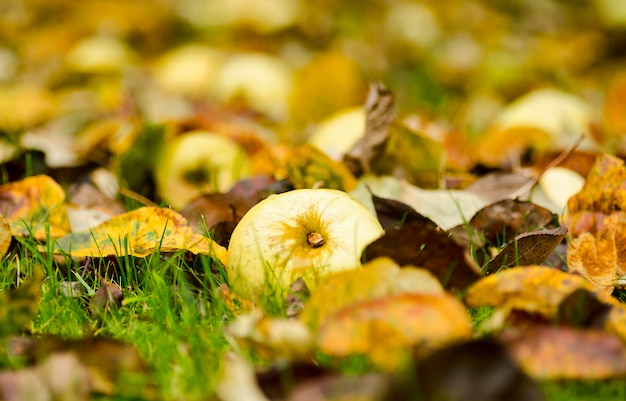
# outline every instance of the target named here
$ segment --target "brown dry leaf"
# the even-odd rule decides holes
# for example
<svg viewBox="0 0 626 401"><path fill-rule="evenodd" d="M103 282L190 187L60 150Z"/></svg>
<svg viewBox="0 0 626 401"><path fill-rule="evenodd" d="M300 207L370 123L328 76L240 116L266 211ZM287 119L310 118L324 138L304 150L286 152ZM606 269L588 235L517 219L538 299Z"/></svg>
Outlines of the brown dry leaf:
<svg viewBox="0 0 626 401"><path fill-rule="evenodd" d="M148 207L143 207L127 213L116 216L87 232L73 233L58 239L55 248L57 252L64 252L76 257L92 256L97 257L131 255L141 257L147 256L157 249L163 252L174 252L186 250L196 254L200 253L207 254L225 264L227 252L225 248L202 235L193 233L192 229L181 215L168 208Z"/></svg>
<svg viewBox="0 0 626 401"><path fill-rule="evenodd" d="M298 146L278 145L274 147L272 153L274 158L275 170L274 174L277 179L287 179L292 183L295 188L328 188L349 191L355 187L356 183L356 179L344 164L334 160L312 145L305 144Z"/></svg>
<svg viewBox="0 0 626 401"><path fill-rule="evenodd" d="M90 299L89 308L93 316L100 317L113 310L115 310L122 306L122 302L124 298L124 295L121 289L118 285L108 282L101 278L101 286Z"/></svg>
<svg viewBox="0 0 626 401"><path fill-rule="evenodd" d="M428 270L436 276L446 288L463 289L478 279L481 274L480 269L463 247L456 242L449 234L430 223L416 222L406 222L403 226L397 229L388 230L382 237L367 246L363 255L369 259L386 256L391 258L400 265L408 265L420 267Z"/></svg>
<svg viewBox="0 0 626 401"><path fill-rule="evenodd" d="M32 236L39 240L46 240L48 236L48 228L50 237L57 238L67 234L70 229L69 221L64 203L65 199L65 192L51 177L44 175L37 175L0 186L0 211L10 223L12 234L16 236Z"/></svg>
<svg viewBox="0 0 626 401"><path fill-rule="evenodd" d="M439 294L444 291L438 279L426 270L408 266L401 267L388 257L381 257L368 262L360 269L336 273L323 280L311 295L299 317L303 321L304 321L314 332L325 319L341 309L357 302L385 297L391 295L406 293Z"/></svg>
<svg viewBox="0 0 626 401"><path fill-rule="evenodd" d="M372 194L371 196L376 214L378 219L385 231L387 231L393 228L399 228L406 223L422 225L433 229L437 229L437 225L428 218L422 215L405 203L392 199L383 198Z"/></svg>
<svg viewBox="0 0 626 401"><path fill-rule="evenodd" d="M390 125L395 117L394 97L390 90L385 87L382 83L376 82L370 84L369 92L365 103L366 115L366 130L364 135L344 157L344 161L355 176L360 176L371 171L371 166L383 153L389 139Z"/></svg>
<svg viewBox="0 0 626 401"><path fill-rule="evenodd" d="M539 380L599 380L626 376L626 345L620 338L613 334L595 330L583 330L566 327L539 326L523 330L505 332L501 336L514 358L528 375Z"/></svg>
<svg viewBox="0 0 626 401"><path fill-rule="evenodd" d="M597 295L586 289L577 289L562 300L559 305L555 321L556 324L579 328L602 329L609 326L608 321L611 311L616 305L604 303L599 300Z"/></svg>
<svg viewBox="0 0 626 401"><path fill-rule="evenodd" d="M509 199L523 187L532 181L533 177L517 172L506 173L504 172L493 172L482 176L467 187L467 191L474 193L478 195L487 202L494 203L505 199Z"/></svg>
<svg viewBox="0 0 626 401"><path fill-rule="evenodd" d="M564 272L545 266L529 266L504 270L498 273L483 278L469 288L466 293L464 300L467 305L473 307L484 306L505 307L540 313L545 316L552 317L556 315L560 302L577 289L586 289L594 292L594 287L585 279L581 276ZM609 295L599 295L602 302L608 302Z"/></svg>
<svg viewBox="0 0 626 401"><path fill-rule="evenodd" d="M418 362L416 377L412 375L406 378L394 399L411 399L416 390L416 379L419 384L419 389L424 400L448 400L467 401L471 400L492 401L543 401L544 397L540 387L525 375L513 360L504 346L495 340L480 339L458 343L435 351L422 360Z"/></svg>
<svg viewBox="0 0 626 401"><path fill-rule="evenodd" d="M521 234L526 233L545 228L549 229L558 227L557 222L558 217L547 209L527 201L509 199L505 199L489 205L479 211L473 216L469 222L470 227L475 230L479 230L484 233L485 238L493 245L497 246L508 242L512 239Z"/></svg>
<svg viewBox="0 0 626 401"><path fill-rule="evenodd" d="M365 354L375 363L386 369L395 369L406 360L408 347L416 347L419 354L449 343L470 338L472 333L471 322L466 309L455 297L448 293L436 294L415 294L405 293L361 301L344 307L324 320L317 333L316 344L322 352L335 356L347 356L353 354Z"/></svg>
<svg viewBox="0 0 626 401"><path fill-rule="evenodd" d="M545 261L548 257L564 239L568 231L566 225L552 229L543 229L533 231L519 235L511 242L506 245L495 257L491 259L483 269L486 274L494 273L503 268L511 268L517 266L537 265Z"/></svg>

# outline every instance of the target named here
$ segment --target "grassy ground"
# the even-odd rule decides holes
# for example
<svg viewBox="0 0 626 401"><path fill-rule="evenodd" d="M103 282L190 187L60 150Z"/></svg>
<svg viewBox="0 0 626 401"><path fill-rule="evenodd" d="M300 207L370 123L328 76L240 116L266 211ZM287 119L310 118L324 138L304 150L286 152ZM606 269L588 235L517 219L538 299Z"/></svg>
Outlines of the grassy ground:
<svg viewBox="0 0 626 401"><path fill-rule="evenodd" d="M39 255L28 241L22 241L2 263L0 270L0 290L5 291L28 278L36 266L42 266L45 278L42 288L42 298L35 318L29 330L36 337L60 336L64 338L76 339L92 335L107 336L134 344L149 365L160 396L166 399L210 399L219 365L219 355L228 347L221 330L230 315L223 303L212 296L216 284L209 258L200 256L192 261L182 255L170 256L154 255L145 259L123 258L116 260L95 262L92 266L78 266L69 261L72 270L53 263L48 256ZM605 400L626 399L626 383L622 381L599 382L559 382L547 383L543 386L548 400ZM95 271L101 272L108 280L118 282L124 293L123 306L117 310L103 315L95 312L90 306L91 295L101 286ZM75 282L84 295L75 297L67 296L63 287L67 281ZM477 323L489 315L489 309L471 310L473 319ZM19 367L19 361L3 358L2 369ZM347 369L354 372L354 366L350 365Z"/></svg>

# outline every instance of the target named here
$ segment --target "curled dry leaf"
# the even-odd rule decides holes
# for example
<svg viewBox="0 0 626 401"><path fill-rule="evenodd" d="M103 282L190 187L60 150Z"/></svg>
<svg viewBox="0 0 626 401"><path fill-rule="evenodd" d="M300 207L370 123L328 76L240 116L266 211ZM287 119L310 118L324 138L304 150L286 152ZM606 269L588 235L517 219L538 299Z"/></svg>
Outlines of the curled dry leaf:
<svg viewBox="0 0 626 401"><path fill-rule="evenodd" d="M386 145L389 139L389 131L390 125L395 117L395 112L394 97L391 91L379 82L371 82L365 105L366 113L366 127L364 135L344 157L344 161L355 176L360 176L372 170L372 165L383 153Z"/></svg>
<svg viewBox="0 0 626 401"><path fill-rule="evenodd" d="M144 207L114 217L87 232L73 233L60 238L56 242L55 252L63 252L76 257L92 256L97 257L131 255L141 257L147 256L157 249L163 252L174 252L186 250L196 254L200 253L209 255L225 265L227 252L225 248L202 235L193 233L192 229L181 215L170 209L154 207Z"/></svg>
<svg viewBox="0 0 626 401"><path fill-rule="evenodd" d="M39 240L47 240L48 234L55 239L70 232L70 225L64 203L65 199L65 192L51 177L44 175L37 175L0 186L0 211L10 223L12 235L23 236L32 236Z"/></svg>
<svg viewBox="0 0 626 401"><path fill-rule="evenodd" d="M386 369L396 369L406 360L408 347L415 347L418 353L423 353L452 342L468 339L472 334L471 321L464 306L452 295L447 293L437 294L419 294L403 293L354 303L343 308L326 318L317 332L316 344L322 352L335 356L347 356L353 354L365 354L375 363Z"/></svg>
<svg viewBox="0 0 626 401"><path fill-rule="evenodd" d="M315 331L324 320L341 309L360 301L382 298L391 295L406 293L441 294L444 290L436 277L426 270L408 266L401 268L392 259L385 257L379 257L365 264L361 269L341 272L332 275L325 279L315 290L307 302L299 318Z"/></svg>
<svg viewBox="0 0 626 401"><path fill-rule="evenodd" d="M626 377L626 345L620 338L613 334L595 330L583 330L567 327L538 326L524 330L505 332L500 336L507 346L514 358L528 375L539 380L599 380L618 377Z"/></svg>

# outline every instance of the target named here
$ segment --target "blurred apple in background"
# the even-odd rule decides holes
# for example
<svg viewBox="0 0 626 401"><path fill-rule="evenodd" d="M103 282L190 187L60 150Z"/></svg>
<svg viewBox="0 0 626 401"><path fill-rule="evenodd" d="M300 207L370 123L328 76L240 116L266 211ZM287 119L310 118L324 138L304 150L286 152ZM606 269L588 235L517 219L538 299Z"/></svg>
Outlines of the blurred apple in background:
<svg viewBox="0 0 626 401"><path fill-rule="evenodd" d="M158 195L169 202L174 209L181 210L190 201L204 193L227 192L239 180L248 177L250 168L247 155L238 144L229 139L207 131L193 131L181 135L168 144L160 157L155 170L155 178Z"/></svg>

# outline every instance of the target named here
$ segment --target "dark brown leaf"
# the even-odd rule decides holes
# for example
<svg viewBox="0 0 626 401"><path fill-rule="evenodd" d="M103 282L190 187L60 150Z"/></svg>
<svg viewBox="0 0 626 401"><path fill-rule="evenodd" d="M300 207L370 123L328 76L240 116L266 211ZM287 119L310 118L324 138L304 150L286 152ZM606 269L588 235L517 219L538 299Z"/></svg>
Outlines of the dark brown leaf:
<svg viewBox="0 0 626 401"><path fill-rule="evenodd" d="M462 289L480 278L480 269L471 259L469 255L462 246L457 244L447 233L428 223L411 222L404 224L401 228L388 230L383 236L366 247L363 255L369 260L383 256L388 256L401 266L411 265L429 270L438 278L447 289Z"/></svg>
<svg viewBox="0 0 626 401"><path fill-rule="evenodd" d="M101 279L101 286L91 298L89 306L91 313L95 316L99 316L101 317L108 312L117 309L121 307L124 296L121 289L118 285L113 284Z"/></svg>
<svg viewBox="0 0 626 401"><path fill-rule="evenodd" d="M599 300L597 295L586 289L577 289L562 300L558 307L556 319L558 323L574 327L599 329L601 330L605 327L613 305L609 305Z"/></svg>
<svg viewBox="0 0 626 401"><path fill-rule="evenodd" d="M421 400L430 401L442 400L453 401L537 401L544 400L544 396L538 386L524 374L510 357L505 347L493 340L474 340L457 344L435 351L423 360L418 362L417 377L410 376L395 389L400 393L389 399L412 399L411 396L417 393L423 394Z"/></svg>
<svg viewBox="0 0 626 401"><path fill-rule="evenodd" d="M366 120L366 129L365 134L344 157L344 161L352 173L357 177L370 171L372 163L378 159L382 154L389 137L389 126L395 116L394 98L392 92L379 82L370 83L369 91L365 106L367 115Z"/></svg>
<svg viewBox="0 0 626 401"><path fill-rule="evenodd" d="M438 226L433 221L422 215L406 204L392 199L382 198L372 194L372 198L378 219L384 229L386 230L398 228L405 224L415 224L424 226L436 230Z"/></svg>
<svg viewBox="0 0 626 401"><path fill-rule="evenodd" d="M555 228L558 220L556 215L544 208L527 201L506 199L487 206L476 213L472 218L469 223L472 228L483 231L488 242L495 245L507 243L513 238L521 234L544 228Z"/></svg>
<svg viewBox="0 0 626 401"><path fill-rule="evenodd" d="M542 264L548 257L564 239L568 231L566 225L552 229L544 229L518 235L514 240L509 243L492 259L488 263L482 270L487 274L495 273L502 268L508 268L516 266L524 266Z"/></svg>

